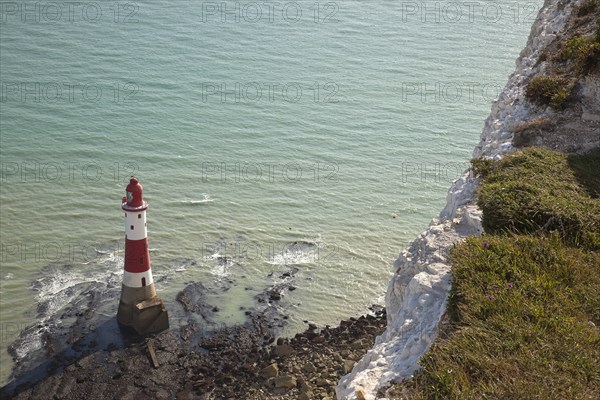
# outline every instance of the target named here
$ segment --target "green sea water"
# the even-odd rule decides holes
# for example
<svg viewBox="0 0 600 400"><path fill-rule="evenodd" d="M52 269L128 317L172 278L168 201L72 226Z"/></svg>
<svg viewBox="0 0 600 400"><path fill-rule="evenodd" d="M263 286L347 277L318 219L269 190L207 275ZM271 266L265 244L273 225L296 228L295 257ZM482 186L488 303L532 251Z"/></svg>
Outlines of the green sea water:
<svg viewBox="0 0 600 400"><path fill-rule="evenodd" d="M0 151L1 163L0 380L5 383L12 365L7 349L25 326L42 323L82 295L75 289L79 283L119 281L122 268L123 216L119 205L130 175L139 177L150 205L148 221L152 266L159 292L168 305L174 305L176 293L193 280L216 288L225 280L236 282L212 301L219 304L218 320L229 324L244 320L243 306L287 269L298 268L294 284L298 289L285 295L290 314L289 333L300 330L305 319L326 325L365 311L368 305L382 302L396 256L443 207L447 189L466 167L494 98L499 94L526 39L541 1L451 2L376 1L300 2L205 2L156 0L147 2L2 2L0 26Z"/></svg>

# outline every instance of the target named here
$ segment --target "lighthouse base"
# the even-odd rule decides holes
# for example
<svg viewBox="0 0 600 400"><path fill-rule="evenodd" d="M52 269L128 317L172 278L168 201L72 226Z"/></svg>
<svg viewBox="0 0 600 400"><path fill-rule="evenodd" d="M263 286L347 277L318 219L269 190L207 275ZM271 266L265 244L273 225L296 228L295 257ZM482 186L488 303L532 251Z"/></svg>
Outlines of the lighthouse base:
<svg viewBox="0 0 600 400"><path fill-rule="evenodd" d="M133 316L133 320L132 327L140 334L144 334L157 333L169 329L168 312L162 300L158 296L139 303L135 305Z"/></svg>
<svg viewBox="0 0 600 400"><path fill-rule="evenodd" d="M119 311L117 317L119 323L126 326L132 327L138 334L143 335L161 332L170 328L169 327L168 312L162 300L157 297L142 301L134 305L119 304ZM126 316L129 318L124 318Z"/></svg>

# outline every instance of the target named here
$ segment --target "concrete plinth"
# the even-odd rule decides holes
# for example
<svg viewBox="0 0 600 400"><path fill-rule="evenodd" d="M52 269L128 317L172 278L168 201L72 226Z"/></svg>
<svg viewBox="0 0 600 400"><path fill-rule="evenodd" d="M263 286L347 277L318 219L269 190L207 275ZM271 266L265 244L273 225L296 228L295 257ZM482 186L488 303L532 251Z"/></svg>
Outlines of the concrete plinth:
<svg viewBox="0 0 600 400"><path fill-rule="evenodd" d="M137 332L142 335L160 332L169 329L168 312L162 300L157 296L153 284L148 286L140 288L132 288L123 286L121 298L118 309L117 318L118 322L122 325L132 327Z"/></svg>

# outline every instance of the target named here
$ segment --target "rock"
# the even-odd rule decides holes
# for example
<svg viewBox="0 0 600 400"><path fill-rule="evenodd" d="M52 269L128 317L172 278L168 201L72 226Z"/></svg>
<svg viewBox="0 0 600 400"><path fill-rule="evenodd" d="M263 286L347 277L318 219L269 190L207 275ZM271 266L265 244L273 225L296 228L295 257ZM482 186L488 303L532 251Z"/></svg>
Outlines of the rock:
<svg viewBox="0 0 600 400"><path fill-rule="evenodd" d="M201 315L206 320L211 320L214 312L213 307L208 304L206 300L206 297L209 290L202 284L198 282L186 286L182 291L177 294L176 299L179 303L181 303L185 311Z"/></svg>
<svg viewBox="0 0 600 400"><path fill-rule="evenodd" d="M322 387L326 387L331 385L331 383L329 380L322 378L317 378L315 383L316 383L317 386Z"/></svg>
<svg viewBox="0 0 600 400"><path fill-rule="evenodd" d="M313 395L312 391L307 391L299 394L298 399L299 400L312 400L312 395Z"/></svg>
<svg viewBox="0 0 600 400"><path fill-rule="evenodd" d="M343 364L343 370L344 374L347 374L351 372L355 364L355 361L351 360L345 360Z"/></svg>
<svg viewBox="0 0 600 400"><path fill-rule="evenodd" d="M593 121L600 121L600 115L587 112L583 112L581 116L582 120Z"/></svg>
<svg viewBox="0 0 600 400"><path fill-rule="evenodd" d="M364 392L361 390L357 390L356 392L356 396L358 400L366 400L366 398Z"/></svg>
<svg viewBox="0 0 600 400"><path fill-rule="evenodd" d="M275 387L278 388L284 388L291 389L296 387L297 382L295 377L290 375L283 375L285 376L276 377L274 383L275 381Z"/></svg>
<svg viewBox="0 0 600 400"><path fill-rule="evenodd" d="M188 343L179 342L184 330L168 332L157 336L154 343L158 358L163 360L159 369L149 369L147 354L135 346L92 355L77 361L68 359L72 366L65 369L63 374L52 375L36 388L37 392L30 395L24 389L18 398L40 399L65 397L84 398L92 383L98 392L109 398L128 398L211 399L289 399L318 400L335 398L333 390L340 374L343 363L348 357L340 356L354 340L363 339L366 345L385 329L385 318L372 322L359 318L347 328L330 327L322 330L307 330L314 337L326 337L327 346L316 344L302 333L292 339L286 339L269 329L280 320L249 310L253 316L245 325L222 328L205 335L199 330L200 326L190 321L186 326L189 330L188 338L198 338L202 350L189 352ZM0 390L0 398L12 398L4 395L6 391ZM377 329L372 332L365 332L367 326ZM364 348L352 352L362 354Z"/></svg>
<svg viewBox="0 0 600 400"><path fill-rule="evenodd" d="M90 355L85 357L77 361L76 365L81 368L90 368L96 362L96 358L97 354L92 354Z"/></svg>
<svg viewBox="0 0 600 400"><path fill-rule="evenodd" d="M279 371L278 366L276 363L274 363L266 367L261 370L260 375L264 378L268 378L275 377L277 376Z"/></svg>
<svg viewBox="0 0 600 400"><path fill-rule="evenodd" d="M293 351L292 346L285 344L282 345L278 345L273 348L273 355L277 357L285 357L291 355Z"/></svg>
<svg viewBox="0 0 600 400"><path fill-rule="evenodd" d="M270 300L277 301L281 299L281 294L279 292L273 291L272 291L269 296Z"/></svg>
<svg viewBox="0 0 600 400"><path fill-rule="evenodd" d="M307 373L313 373L317 371L316 367L311 363L309 362L305 364L303 370Z"/></svg>
<svg viewBox="0 0 600 400"><path fill-rule="evenodd" d="M311 331L306 331L304 334L304 335L307 339L311 340L318 336L319 335L315 332Z"/></svg>
<svg viewBox="0 0 600 400"><path fill-rule="evenodd" d="M312 340L313 342L314 343L321 344L325 342L325 337L323 336L317 336Z"/></svg>

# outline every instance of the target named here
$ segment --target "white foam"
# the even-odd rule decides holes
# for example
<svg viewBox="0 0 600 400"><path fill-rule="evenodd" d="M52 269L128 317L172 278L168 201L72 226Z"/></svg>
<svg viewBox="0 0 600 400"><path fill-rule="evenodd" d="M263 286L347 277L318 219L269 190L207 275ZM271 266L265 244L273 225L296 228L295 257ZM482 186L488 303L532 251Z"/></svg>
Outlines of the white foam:
<svg viewBox="0 0 600 400"><path fill-rule="evenodd" d="M42 347L42 336L47 330L47 325L51 323L60 325L61 321L55 317L66 307L73 304L88 293L91 285L100 285L108 290L109 287L119 287L123 275L122 258L116 251L95 250L97 254L102 256L91 261L74 265L51 265L43 272L44 276L33 282L32 289L37 292L35 298L38 308L36 325L26 328L26 334L20 336L20 340L16 342L13 350L18 359L25 357ZM38 329L39 324L43 327Z"/></svg>
<svg viewBox="0 0 600 400"><path fill-rule="evenodd" d="M209 194L202 193L203 198L201 199L194 199L182 200L178 202L181 204L192 204L190 205L201 204L211 202L215 201L213 200L215 199L211 198Z"/></svg>
<svg viewBox="0 0 600 400"><path fill-rule="evenodd" d="M266 262L270 264L284 266L289 265L310 264L318 262L325 262L328 255L332 253L336 250L333 245L330 249L329 244L323 243L320 236L316 238L303 238L291 243L284 244L278 247L273 249Z"/></svg>

